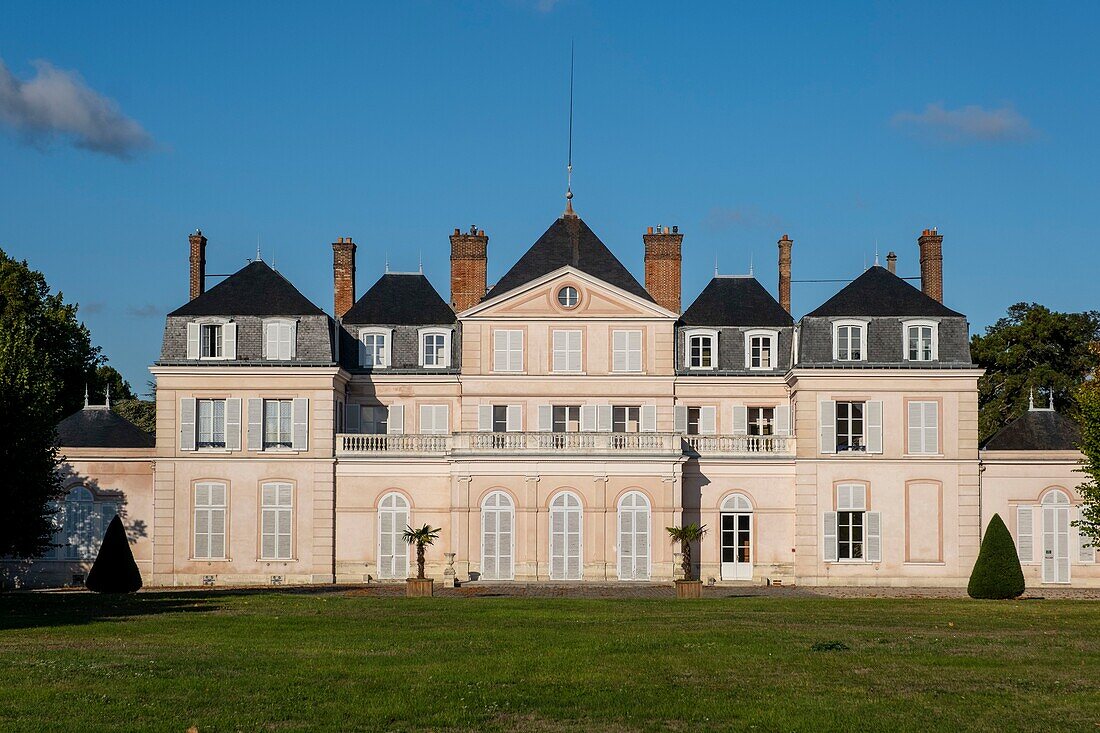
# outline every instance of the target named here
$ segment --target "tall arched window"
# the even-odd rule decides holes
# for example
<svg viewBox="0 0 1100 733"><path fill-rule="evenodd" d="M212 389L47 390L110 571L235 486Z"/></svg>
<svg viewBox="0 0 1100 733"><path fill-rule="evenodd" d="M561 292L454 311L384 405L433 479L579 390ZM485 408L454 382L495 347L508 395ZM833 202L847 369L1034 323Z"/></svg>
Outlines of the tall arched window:
<svg viewBox="0 0 1100 733"><path fill-rule="evenodd" d="M1042 500L1043 555L1042 578L1044 583L1070 583L1070 501L1066 493L1056 489L1046 493Z"/></svg>
<svg viewBox="0 0 1100 733"><path fill-rule="evenodd" d="M482 521L482 578L488 580L510 580L514 578L513 546L514 508L512 500L505 492L496 491L489 494L482 503L481 511Z"/></svg>
<svg viewBox="0 0 1100 733"><path fill-rule="evenodd" d="M379 509L379 577L386 579L400 579L408 577L409 557L409 546L402 540L403 532L409 524L409 503L405 497L397 493L391 493L382 498Z"/></svg>
<svg viewBox="0 0 1100 733"><path fill-rule="evenodd" d="M744 494L734 493L725 498L721 506L721 575L723 580L747 580L752 578L753 507L750 501Z"/></svg>
<svg viewBox="0 0 1100 733"><path fill-rule="evenodd" d="M622 497L618 505L619 549L619 580L648 580L650 576L650 504L645 495L637 491L630 491Z"/></svg>
<svg viewBox="0 0 1100 733"><path fill-rule="evenodd" d="M555 580L580 580L582 576L582 548L583 514L581 501L574 492L564 491L555 496L550 505L550 579Z"/></svg>

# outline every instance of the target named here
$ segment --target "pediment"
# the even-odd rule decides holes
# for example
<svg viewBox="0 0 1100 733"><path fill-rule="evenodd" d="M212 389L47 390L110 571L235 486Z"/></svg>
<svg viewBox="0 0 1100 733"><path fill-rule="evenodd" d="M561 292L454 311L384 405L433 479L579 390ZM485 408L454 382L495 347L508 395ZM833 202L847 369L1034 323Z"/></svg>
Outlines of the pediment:
<svg viewBox="0 0 1100 733"><path fill-rule="evenodd" d="M602 319L643 318L678 318L677 314L670 312L651 302L606 283L572 267L564 267L514 290L485 302L461 314L460 319L478 318L554 319L567 318L597 318ZM568 286L577 290L577 304L573 307L565 307L559 302L558 293Z"/></svg>

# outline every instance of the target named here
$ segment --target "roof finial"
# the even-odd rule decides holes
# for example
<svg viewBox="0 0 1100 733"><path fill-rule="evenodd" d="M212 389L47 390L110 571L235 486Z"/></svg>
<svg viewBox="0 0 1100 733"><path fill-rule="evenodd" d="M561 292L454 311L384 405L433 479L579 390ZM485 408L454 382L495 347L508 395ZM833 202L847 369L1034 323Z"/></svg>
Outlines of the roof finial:
<svg viewBox="0 0 1100 733"><path fill-rule="evenodd" d="M714 259L714 277L718 277L719 275L718 253L716 249Z"/></svg>
<svg viewBox="0 0 1100 733"><path fill-rule="evenodd" d="M1048 387L1048 398L1049 396L1048 408L1053 411L1055 408L1055 404L1054 391L1052 387Z"/></svg>
<svg viewBox="0 0 1100 733"><path fill-rule="evenodd" d="M85 408L89 407L89 390L86 382L84 397L84 406Z"/></svg>
<svg viewBox="0 0 1100 733"><path fill-rule="evenodd" d="M105 407L110 410L110 385L108 384L106 388L105 401Z"/></svg>
<svg viewBox="0 0 1100 733"><path fill-rule="evenodd" d="M423 267L422 250L418 250L418 273L422 275L423 273Z"/></svg>
<svg viewBox="0 0 1100 733"><path fill-rule="evenodd" d="M1035 409L1034 400L1034 388L1032 387L1029 391L1029 411L1033 411Z"/></svg>
<svg viewBox="0 0 1100 733"><path fill-rule="evenodd" d="M389 272L389 264L388 253L387 251L386 255L384 267L384 271L387 275Z"/></svg>
<svg viewBox="0 0 1100 733"><path fill-rule="evenodd" d="M260 236L258 233L257 239L256 261L262 261L260 243Z"/></svg>
<svg viewBox="0 0 1100 733"><path fill-rule="evenodd" d="M753 252L750 252L750 259L749 276L752 277L754 276Z"/></svg>
<svg viewBox="0 0 1100 733"><path fill-rule="evenodd" d="M875 242L875 257L874 264L876 267L880 266L878 241L876 237Z"/></svg>
<svg viewBox="0 0 1100 733"><path fill-rule="evenodd" d="M571 178L573 169L571 160L572 154L573 107L574 73L574 43L571 39L570 65L569 98L568 137L567 168L567 191L565 195L567 202L566 209L563 216L568 217L576 217L571 203L573 196L571 189Z"/></svg>

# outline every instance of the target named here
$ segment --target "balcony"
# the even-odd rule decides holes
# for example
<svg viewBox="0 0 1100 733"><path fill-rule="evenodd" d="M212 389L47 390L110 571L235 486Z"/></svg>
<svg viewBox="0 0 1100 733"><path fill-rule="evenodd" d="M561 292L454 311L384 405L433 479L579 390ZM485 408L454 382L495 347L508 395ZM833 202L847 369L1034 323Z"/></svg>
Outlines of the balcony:
<svg viewBox="0 0 1100 733"><path fill-rule="evenodd" d="M629 456L669 456L736 457L788 456L793 454L794 445L793 438L784 436L712 435L683 435L678 433L544 432L463 432L451 434L407 434L393 435L337 434L336 455L343 457L396 457L413 456L432 457L486 455L516 455Z"/></svg>

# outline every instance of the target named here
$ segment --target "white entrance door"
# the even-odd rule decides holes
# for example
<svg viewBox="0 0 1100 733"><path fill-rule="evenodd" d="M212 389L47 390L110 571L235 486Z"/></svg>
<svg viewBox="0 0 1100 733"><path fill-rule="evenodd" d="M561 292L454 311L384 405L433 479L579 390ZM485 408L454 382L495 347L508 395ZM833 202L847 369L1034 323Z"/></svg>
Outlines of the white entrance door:
<svg viewBox="0 0 1100 733"><path fill-rule="evenodd" d="M570 492L562 492L552 501L550 509L550 579L555 580L580 580L582 576L582 509L580 499Z"/></svg>
<svg viewBox="0 0 1100 733"><path fill-rule="evenodd" d="M392 493L384 497L379 508L379 577L389 579L403 579L408 577L408 565L409 547L402 539L403 533L409 522L409 502L400 494Z"/></svg>
<svg viewBox="0 0 1100 733"><path fill-rule="evenodd" d="M753 576L752 552L753 538L753 518L751 502L743 494L733 494L722 502L720 547L721 557L721 575L723 580L751 580Z"/></svg>
<svg viewBox="0 0 1100 733"><path fill-rule="evenodd" d="M486 580L510 580L514 579L513 543L514 509L510 497L502 492L494 492L485 499L482 506L482 578Z"/></svg>
<svg viewBox="0 0 1100 733"><path fill-rule="evenodd" d="M1070 583L1069 545L1070 535L1069 529L1070 511L1069 499L1063 492L1055 490L1048 493L1042 500L1043 522L1043 583Z"/></svg>
<svg viewBox="0 0 1100 733"><path fill-rule="evenodd" d="M648 580L650 575L650 547L649 538L650 510L649 503L645 496L639 492L629 492L621 499L618 512L619 530L619 580Z"/></svg>

